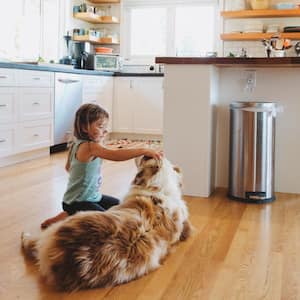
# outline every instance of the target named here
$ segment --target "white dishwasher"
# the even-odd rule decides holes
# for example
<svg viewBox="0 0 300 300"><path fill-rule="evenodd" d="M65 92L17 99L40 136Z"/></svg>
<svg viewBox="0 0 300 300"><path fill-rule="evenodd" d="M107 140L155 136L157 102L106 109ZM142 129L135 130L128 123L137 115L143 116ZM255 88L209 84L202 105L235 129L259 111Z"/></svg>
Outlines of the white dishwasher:
<svg viewBox="0 0 300 300"><path fill-rule="evenodd" d="M65 73L55 73L55 100L54 123L54 144L51 146L50 151L51 153L64 150L67 148L68 142L72 139L73 129L73 124L76 111L81 106L82 102L82 80L81 76L77 74Z"/></svg>

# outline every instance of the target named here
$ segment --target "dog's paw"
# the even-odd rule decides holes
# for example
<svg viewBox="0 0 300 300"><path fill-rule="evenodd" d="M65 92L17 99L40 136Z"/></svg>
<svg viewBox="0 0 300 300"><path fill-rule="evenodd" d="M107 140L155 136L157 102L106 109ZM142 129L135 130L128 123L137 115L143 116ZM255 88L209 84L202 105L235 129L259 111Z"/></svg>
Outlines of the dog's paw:
<svg viewBox="0 0 300 300"><path fill-rule="evenodd" d="M193 228L191 224L188 220L187 220L183 222L183 229L180 236L180 241L184 241L188 239L191 235L193 230Z"/></svg>
<svg viewBox="0 0 300 300"><path fill-rule="evenodd" d="M26 247L29 242L31 238L31 234L24 232L22 232L21 235L21 244L22 248L26 248Z"/></svg>

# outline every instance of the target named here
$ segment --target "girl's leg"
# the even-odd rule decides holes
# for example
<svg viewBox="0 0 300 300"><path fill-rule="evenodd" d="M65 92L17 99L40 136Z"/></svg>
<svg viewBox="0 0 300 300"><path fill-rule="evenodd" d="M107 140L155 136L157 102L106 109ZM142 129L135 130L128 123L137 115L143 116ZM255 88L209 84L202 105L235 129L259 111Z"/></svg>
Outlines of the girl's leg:
<svg viewBox="0 0 300 300"><path fill-rule="evenodd" d="M101 202L98 202L100 206L101 206L105 209L103 210L107 210L113 206L120 204L120 200L111 196L106 195L102 195L102 197L100 201Z"/></svg>
<svg viewBox="0 0 300 300"><path fill-rule="evenodd" d="M69 205L64 203L63 204L63 210L65 210L54 217L53 217L46 220L41 224L41 228L44 229L51 225L52 224L65 219L67 216L72 215L79 211L103 211L107 210L111 207L119 204L120 202L118 199L107 195L103 195L100 201L101 202L91 202L85 201L79 202L75 202Z"/></svg>
<svg viewBox="0 0 300 300"><path fill-rule="evenodd" d="M80 211L105 211L105 210L101 205L100 207L99 202L94 202L82 201L80 202L75 202L69 205L64 203L63 204L63 209L70 215L72 215Z"/></svg>
<svg viewBox="0 0 300 300"><path fill-rule="evenodd" d="M52 224L65 219L68 215L68 213L64 211L60 213L54 217L47 219L41 224L41 229L45 229Z"/></svg>

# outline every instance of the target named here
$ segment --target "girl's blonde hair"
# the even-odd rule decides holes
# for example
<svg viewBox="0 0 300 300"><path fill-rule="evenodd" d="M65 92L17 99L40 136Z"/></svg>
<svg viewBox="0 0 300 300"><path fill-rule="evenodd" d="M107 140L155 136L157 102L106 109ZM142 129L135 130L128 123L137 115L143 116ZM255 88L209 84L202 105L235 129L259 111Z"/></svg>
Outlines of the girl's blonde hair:
<svg viewBox="0 0 300 300"><path fill-rule="evenodd" d="M77 111L75 116L74 125L74 136L78 139L86 140L90 140L90 139L86 131L89 128L90 124L100 119L101 120L108 119L109 115L106 110L105 110L98 105L97 104L87 103L88 104L83 104Z"/></svg>

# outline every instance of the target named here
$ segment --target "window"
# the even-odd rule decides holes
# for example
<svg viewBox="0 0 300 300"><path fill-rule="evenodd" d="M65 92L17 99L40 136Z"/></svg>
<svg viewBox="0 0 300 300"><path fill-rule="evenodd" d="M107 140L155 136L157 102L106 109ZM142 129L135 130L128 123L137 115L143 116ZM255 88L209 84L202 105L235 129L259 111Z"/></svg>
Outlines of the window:
<svg viewBox="0 0 300 300"><path fill-rule="evenodd" d="M213 51L214 43L214 8L211 6L191 6L187 7L176 7L175 26L175 48L177 56L203 56L206 52Z"/></svg>
<svg viewBox="0 0 300 300"><path fill-rule="evenodd" d="M215 51L216 47L215 32L217 0L208 1L202 0L188 0L182 1L178 0L174 1L168 0L154 1L147 0L143 1L124 0L125 16L125 29L123 39L127 43L126 48L122 48L122 53L129 62L142 62L146 63L153 62L155 56L203 56L206 52Z"/></svg>
<svg viewBox="0 0 300 300"><path fill-rule="evenodd" d="M134 56L149 56L162 55L166 54L166 8L136 8L131 10L130 27L131 36L130 43L130 53Z"/></svg>
<svg viewBox="0 0 300 300"><path fill-rule="evenodd" d="M3 27L0 45L0 58L22 61L36 61L41 55L46 61L53 60L57 60L59 56L59 19L59 0L12 0L7 2L6 3L6 8L0 10L0 25L2 29Z"/></svg>

